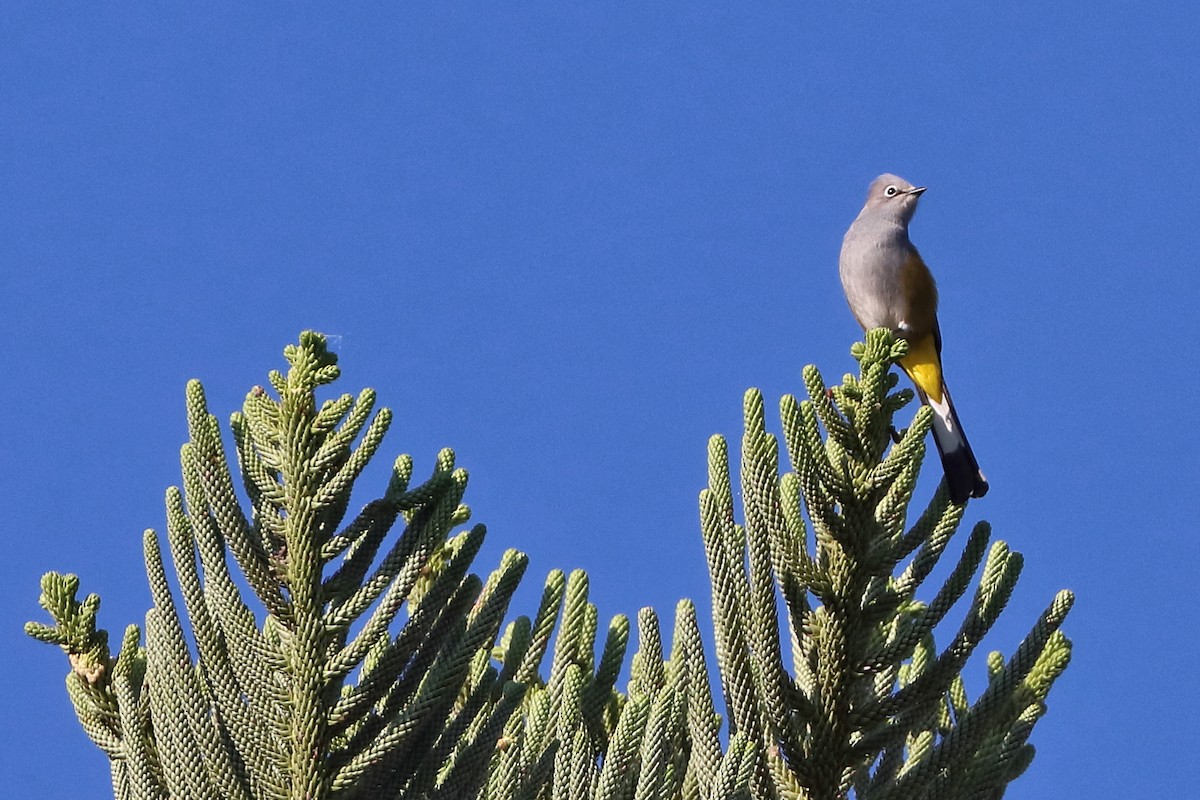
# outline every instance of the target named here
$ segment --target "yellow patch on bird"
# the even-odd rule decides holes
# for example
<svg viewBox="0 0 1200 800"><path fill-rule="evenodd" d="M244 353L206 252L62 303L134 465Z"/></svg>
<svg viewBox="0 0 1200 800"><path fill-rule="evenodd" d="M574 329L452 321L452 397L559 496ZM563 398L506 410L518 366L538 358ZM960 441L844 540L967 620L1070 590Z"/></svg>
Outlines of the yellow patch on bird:
<svg viewBox="0 0 1200 800"><path fill-rule="evenodd" d="M902 367L917 386L934 402L940 404L943 397L940 358L936 348L934 336L932 334L915 341L909 341L909 352L900 362Z"/></svg>

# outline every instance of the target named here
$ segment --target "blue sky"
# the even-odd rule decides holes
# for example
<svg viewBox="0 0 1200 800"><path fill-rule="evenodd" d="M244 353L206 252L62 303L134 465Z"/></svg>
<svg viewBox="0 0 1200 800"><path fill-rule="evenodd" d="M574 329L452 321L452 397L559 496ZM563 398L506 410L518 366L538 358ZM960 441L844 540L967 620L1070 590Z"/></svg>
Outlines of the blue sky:
<svg viewBox="0 0 1200 800"><path fill-rule="evenodd" d="M440 446L453 446L472 477L466 499L491 533L477 568L490 569L506 546L529 552L532 566L514 610L530 613L550 568L586 568L603 619L651 604L668 618L680 596L709 605L697 510L709 434L740 438L742 391L760 386L772 411L811 362L832 382L853 367L848 348L859 335L835 276L839 242L874 175L890 170L927 187L911 233L940 282L948 382L993 491L967 511L1027 556L1023 581L987 646L1009 652L1059 587L1079 595L1067 626L1076 654L1033 738L1040 754L1010 798L1171 796L1190 779L1199 708L1190 666L1196 661L1197 468L1197 223L1200 11L1184 1L1149 4L937 3L642 7L538 3L501 11L480 4L428 7L207 4L201 9L6 4L0 47L0 310L6 330L0 496L5 506L0 770L12 796L105 796L108 768L77 726L62 687L65 658L23 636L44 570L76 571L103 598L102 623L116 633L148 607L139 533L164 526L163 489L177 482L185 380L200 377L223 420L304 328L331 333L344 368L343 392L371 385L397 416L380 461L407 451L427 473ZM364 500L386 480L383 463L365 477ZM967 685L978 692L984 666L973 663Z"/></svg>

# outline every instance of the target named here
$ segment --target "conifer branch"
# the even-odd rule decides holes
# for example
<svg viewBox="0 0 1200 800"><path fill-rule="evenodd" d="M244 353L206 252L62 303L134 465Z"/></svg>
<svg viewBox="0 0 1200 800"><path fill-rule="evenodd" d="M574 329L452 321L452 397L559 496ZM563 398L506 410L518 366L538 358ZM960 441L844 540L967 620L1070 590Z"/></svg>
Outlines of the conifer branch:
<svg viewBox="0 0 1200 800"><path fill-rule="evenodd" d="M996 668L985 696L968 706L962 672L975 648L1002 612L1020 574L1021 557L999 542L993 545L962 623L944 651L935 650L932 635L966 591L983 561L991 531L983 523L974 528L951 573L927 604L916 599L955 535L965 507L950 504L942 487L908 532L904 527L932 416L924 407L894 444L890 438L893 415L912 399L911 390L898 391L893 366L908 348L885 331L871 331L852 351L862 370L830 389L812 366L803 371L808 400L781 400L782 436L794 472L778 475L776 439L766 431L760 396L747 392L741 473L745 528L735 523L726 447L718 436L710 444L710 482L699 503L711 578L718 662L735 733L720 776L729 781L728 760L753 741L762 749L749 783L754 797L844 798L917 797L936 786L941 797L1000 791L1028 762L1027 738L1042 706L1040 700L1014 701L1028 674L1017 668ZM1045 665L1022 697L1042 696L1065 666L1068 649L1053 618L1039 625L1044 637L1026 641L1014 660ZM780 599L788 614L791 672L785 670L776 617ZM717 782L714 795L736 791Z"/></svg>

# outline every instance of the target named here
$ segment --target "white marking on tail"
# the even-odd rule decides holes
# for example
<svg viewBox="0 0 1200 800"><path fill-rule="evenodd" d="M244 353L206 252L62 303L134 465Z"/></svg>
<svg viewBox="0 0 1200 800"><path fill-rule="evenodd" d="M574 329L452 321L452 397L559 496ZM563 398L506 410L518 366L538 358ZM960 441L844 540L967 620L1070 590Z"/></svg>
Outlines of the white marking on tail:
<svg viewBox="0 0 1200 800"><path fill-rule="evenodd" d="M935 413L934 425L935 429L939 429L943 435L937 436L944 448L951 451L959 449L963 444L961 432L956 429L954 416L950 404L949 393L943 390L941 403L936 402L931 398L927 398L928 403Z"/></svg>

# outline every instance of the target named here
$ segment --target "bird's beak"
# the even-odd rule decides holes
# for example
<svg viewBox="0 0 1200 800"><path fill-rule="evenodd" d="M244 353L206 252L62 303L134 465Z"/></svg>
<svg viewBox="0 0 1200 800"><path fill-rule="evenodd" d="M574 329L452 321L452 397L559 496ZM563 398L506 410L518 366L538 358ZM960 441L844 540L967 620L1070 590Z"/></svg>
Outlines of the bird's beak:
<svg viewBox="0 0 1200 800"><path fill-rule="evenodd" d="M918 196L924 192L927 188L922 186L923 187L915 187L907 191L907 193L914 196Z"/></svg>

